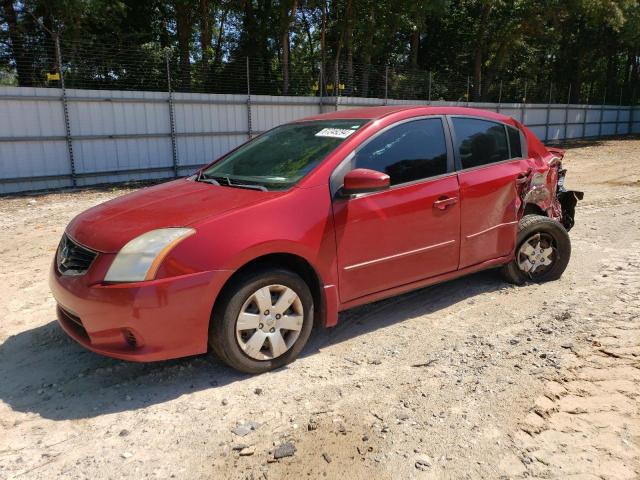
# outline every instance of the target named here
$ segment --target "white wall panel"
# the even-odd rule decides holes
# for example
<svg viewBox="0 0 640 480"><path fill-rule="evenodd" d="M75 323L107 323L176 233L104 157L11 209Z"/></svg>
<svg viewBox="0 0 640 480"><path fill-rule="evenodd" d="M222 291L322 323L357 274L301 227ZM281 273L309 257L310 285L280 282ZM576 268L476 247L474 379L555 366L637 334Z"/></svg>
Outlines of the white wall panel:
<svg viewBox="0 0 640 480"><path fill-rule="evenodd" d="M169 178L173 175L173 155L171 132L169 94L165 92L108 91L69 89L67 94L77 185L82 186L140 179ZM0 87L0 194L23 191L71 187L71 170L60 89ZM176 93L172 94L177 161L180 174L187 174L195 169L194 165L206 164L246 141L249 135L249 113L246 95L216 94ZM547 114L547 105L531 104L506 104L476 103L468 106L496 111L523 121L543 140L547 130L549 141L567 138L628 133L631 123L633 132L640 132L640 110L630 111L629 107L607 106L553 105ZM254 135L280 124L321 113L367 106L394 105L430 105L427 101L345 97L327 98L305 97L251 95L251 130ZM434 101L433 106L467 106L466 102ZM545 128L548 113L551 125ZM603 124L598 125L602 114ZM122 173L99 174L118 171Z"/></svg>

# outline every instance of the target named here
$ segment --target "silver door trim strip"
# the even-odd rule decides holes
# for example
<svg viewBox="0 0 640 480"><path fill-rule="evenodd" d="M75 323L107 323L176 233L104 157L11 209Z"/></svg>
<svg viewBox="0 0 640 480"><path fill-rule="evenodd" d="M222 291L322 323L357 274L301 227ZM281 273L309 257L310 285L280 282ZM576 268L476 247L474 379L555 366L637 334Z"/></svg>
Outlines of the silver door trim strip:
<svg viewBox="0 0 640 480"><path fill-rule="evenodd" d="M446 246L452 244L456 243L456 240L450 240L448 241L431 245L417 249L405 252L364 262L347 266L343 268L346 271L360 268L387 261L406 256L412 255L426 251Z"/></svg>
<svg viewBox="0 0 640 480"><path fill-rule="evenodd" d="M482 235L491 231L498 228L511 225L518 224L518 221L515 221L511 222L507 222L499 224L496 225L482 231L465 236L467 240Z"/></svg>

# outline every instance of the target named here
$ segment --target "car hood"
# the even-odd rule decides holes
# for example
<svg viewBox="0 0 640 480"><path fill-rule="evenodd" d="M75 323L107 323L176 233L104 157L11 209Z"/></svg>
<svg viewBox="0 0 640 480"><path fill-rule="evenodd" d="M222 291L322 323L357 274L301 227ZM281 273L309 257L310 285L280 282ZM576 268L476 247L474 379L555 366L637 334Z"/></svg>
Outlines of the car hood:
<svg viewBox="0 0 640 480"><path fill-rule="evenodd" d="M150 230L168 227L184 227L210 217L266 200L282 193L218 186L197 182L187 179L182 179L135 191L89 209L74 218L67 228L67 234L81 244L94 250L107 253L117 252L130 240Z"/></svg>

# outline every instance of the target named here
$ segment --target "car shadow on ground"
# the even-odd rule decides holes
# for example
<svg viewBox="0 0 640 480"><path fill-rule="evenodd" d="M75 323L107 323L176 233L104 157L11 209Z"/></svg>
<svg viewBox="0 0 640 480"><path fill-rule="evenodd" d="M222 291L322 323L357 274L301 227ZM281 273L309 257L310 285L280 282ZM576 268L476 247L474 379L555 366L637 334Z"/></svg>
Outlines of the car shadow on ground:
<svg viewBox="0 0 640 480"><path fill-rule="evenodd" d="M35 413L45 418L56 420L88 418L105 414L138 409L172 400L190 392L220 387L235 382L240 382L252 377L231 369L209 355L205 355L170 361L145 364L126 362L103 357L86 350L67 337L53 320L42 326L28 330L8 338L0 346L0 399L16 411ZM503 282L495 272L486 271L343 312L337 327L329 329L316 329L302 354L303 358L320 352L324 348L408 319L437 312L457 302L468 301L481 294L512 287ZM252 388L247 381L247 390Z"/></svg>

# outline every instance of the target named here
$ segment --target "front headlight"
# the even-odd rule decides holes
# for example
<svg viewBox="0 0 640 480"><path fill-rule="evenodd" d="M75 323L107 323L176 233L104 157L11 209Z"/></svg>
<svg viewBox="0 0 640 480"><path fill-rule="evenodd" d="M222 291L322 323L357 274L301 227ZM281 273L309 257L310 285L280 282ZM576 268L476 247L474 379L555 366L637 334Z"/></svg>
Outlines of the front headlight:
<svg viewBox="0 0 640 480"><path fill-rule="evenodd" d="M164 228L147 232L128 242L120 251L111 265L105 277L105 282L136 282L154 279L157 271L162 261L170 251L174 247L185 238L195 233L195 229L187 228Z"/></svg>

